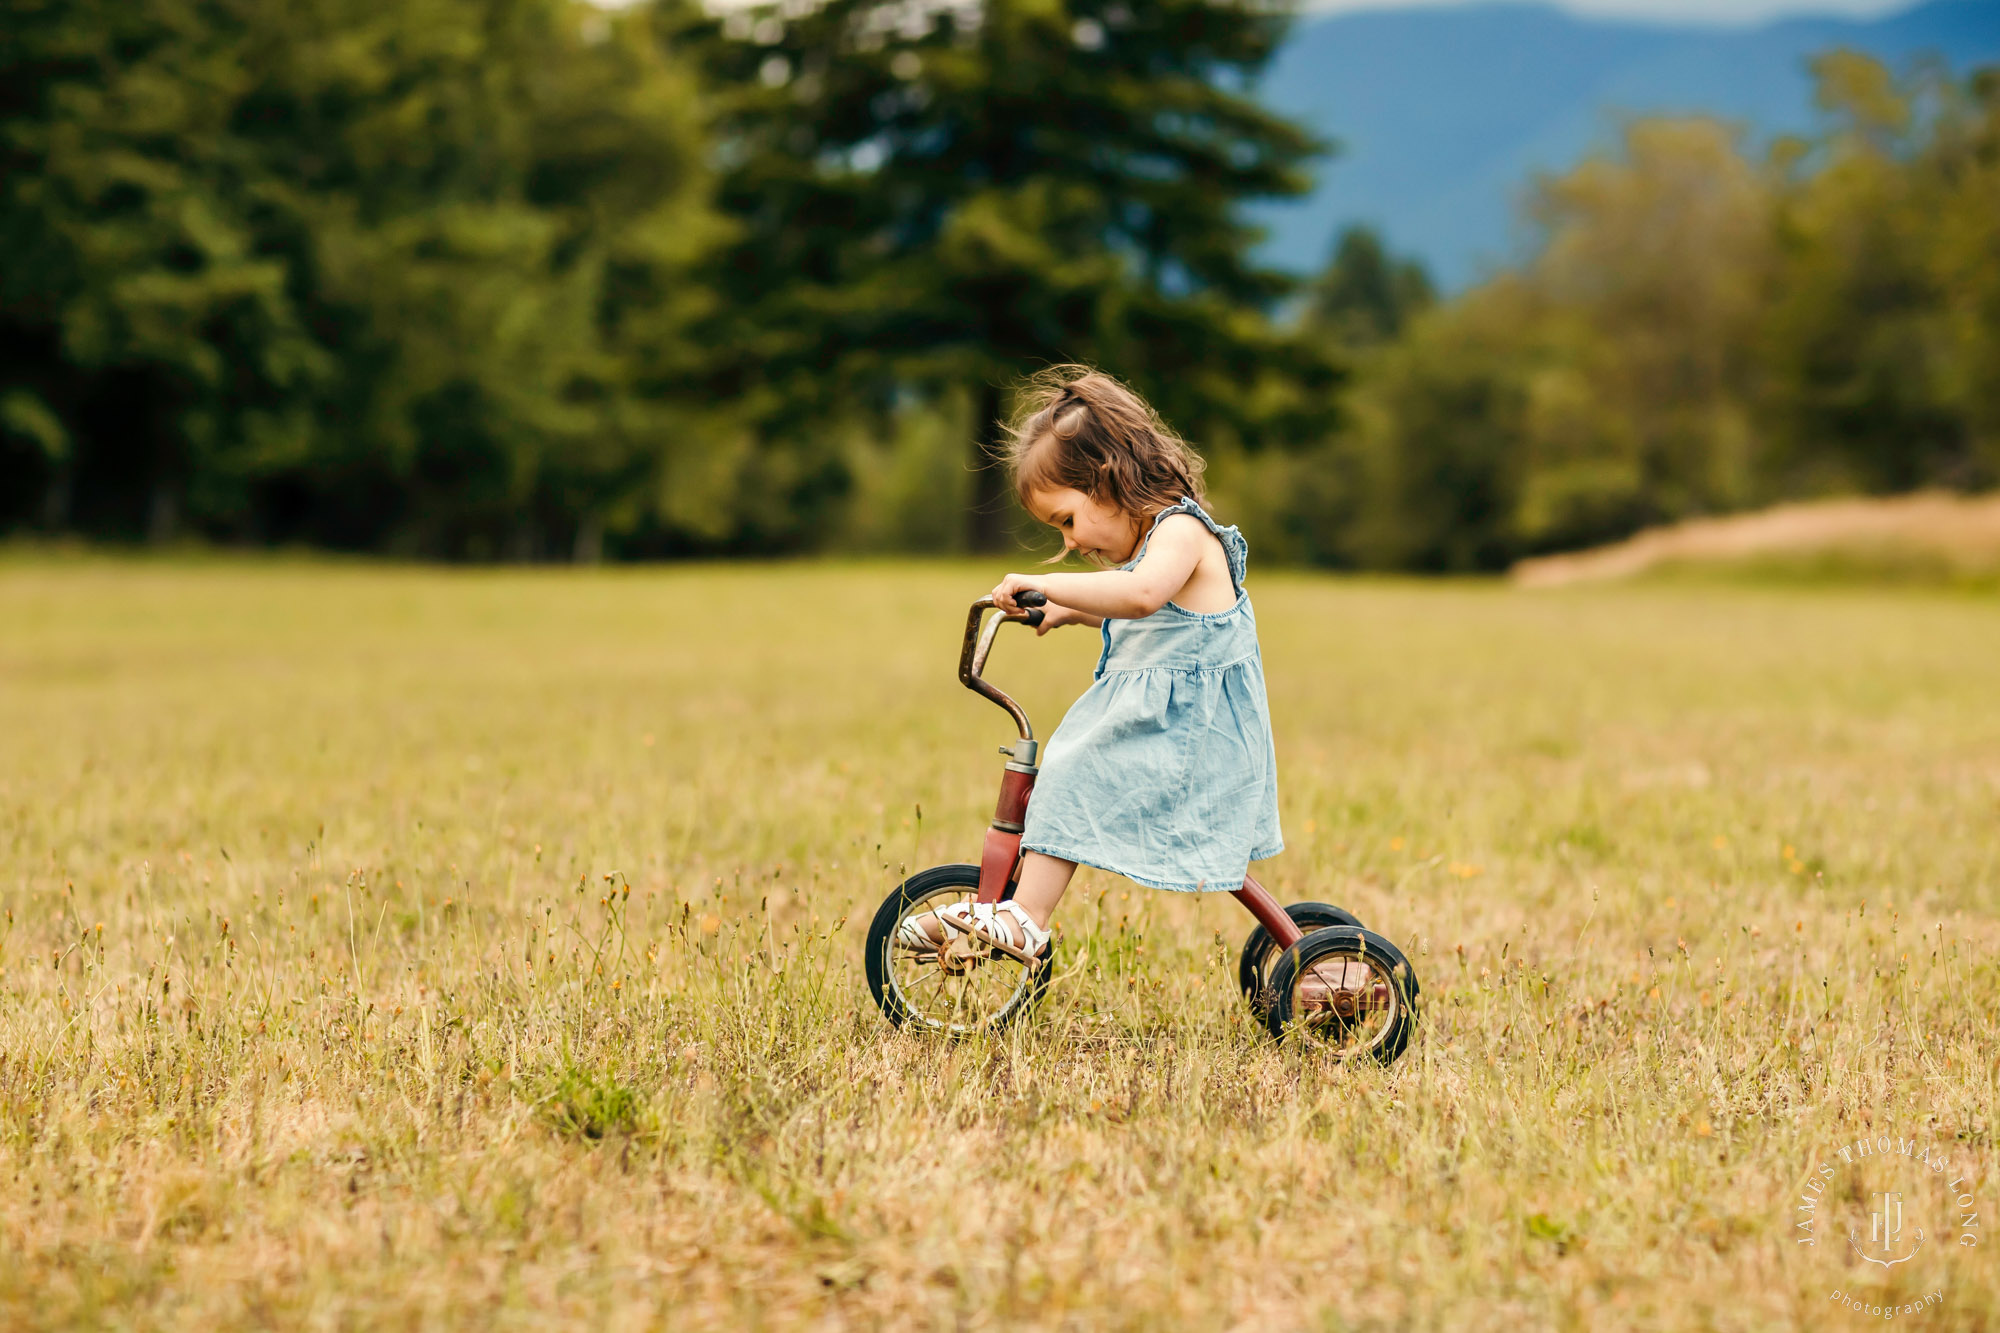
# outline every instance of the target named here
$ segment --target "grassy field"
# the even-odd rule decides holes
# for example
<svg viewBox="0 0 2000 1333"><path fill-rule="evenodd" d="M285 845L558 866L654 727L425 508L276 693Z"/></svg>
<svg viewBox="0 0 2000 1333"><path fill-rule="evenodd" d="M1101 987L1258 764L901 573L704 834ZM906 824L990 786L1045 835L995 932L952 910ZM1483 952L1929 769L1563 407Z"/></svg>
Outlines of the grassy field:
<svg viewBox="0 0 2000 1333"><path fill-rule="evenodd" d="M587 573L41 560L0 562L0 1315L7 1328L1003 1327L1756 1329L1880 1324L1830 1297L1933 1304L1898 1325L1975 1330L2000 1322L2000 1268L1955 1207L1910 1194L1930 1243L1903 1266L1862 1265L1837 1238L1800 1246L1795 1206L1816 1165L1859 1137L1893 1133L1944 1159L1990 1227L2000 969L2000 603L1970 596L1658 586L1555 592L1267 576L1257 580L1289 850L1261 868L1280 897L1340 901L1407 948L1425 983L1425 1029L1395 1068L1353 1067L1259 1036L1233 985L1247 918L1229 898L1170 898L1086 871L1063 910L1062 969L1040 1014L1003 1038L952 1045L893 1033L869 1004L858 955L868 915L902 869L974 856L1009 728L952 678L963 607L997 572L972 566L822 566ZM1008 634L992 666L1048 732L1089 673L1093 636ZM1821 1204L1867 1229L1867 1189L1846 1184Z"/></svg>

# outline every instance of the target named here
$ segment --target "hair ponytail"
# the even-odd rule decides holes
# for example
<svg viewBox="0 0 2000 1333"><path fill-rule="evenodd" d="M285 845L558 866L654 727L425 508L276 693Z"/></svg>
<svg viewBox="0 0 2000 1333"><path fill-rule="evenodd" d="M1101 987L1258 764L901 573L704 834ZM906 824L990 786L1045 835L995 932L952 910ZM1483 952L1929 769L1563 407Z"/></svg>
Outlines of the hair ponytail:
<svg viewBox="0 0 2000 1333"><path fill-rule="evenodd" d="M1054 366L1030 378L1020 393L1016 412L1009 424L1005 458L1023 503L1031 492L1069 487L1141 518L1175 504L1183 495L1201 501L1204 461L1139 396L1113 378L1083 365Z"/></svg>

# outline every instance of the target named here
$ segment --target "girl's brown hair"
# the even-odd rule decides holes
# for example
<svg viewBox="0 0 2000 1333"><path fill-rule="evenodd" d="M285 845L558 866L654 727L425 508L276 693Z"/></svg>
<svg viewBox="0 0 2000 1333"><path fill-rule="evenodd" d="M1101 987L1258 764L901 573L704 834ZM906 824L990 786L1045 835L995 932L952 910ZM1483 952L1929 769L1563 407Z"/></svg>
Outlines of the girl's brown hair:
<svg viewBox="0 0 2000 1333"><path fill-rule="evenodd" d="M1163 422L1139 396L1112 377L1080 365L1054 366L1030 378L1020 392L1005 446L1005 459L1023 505L1032 492L1070 488L1143 519L1178 502L1183 495L1201 502L1204 460Z"/></svg>

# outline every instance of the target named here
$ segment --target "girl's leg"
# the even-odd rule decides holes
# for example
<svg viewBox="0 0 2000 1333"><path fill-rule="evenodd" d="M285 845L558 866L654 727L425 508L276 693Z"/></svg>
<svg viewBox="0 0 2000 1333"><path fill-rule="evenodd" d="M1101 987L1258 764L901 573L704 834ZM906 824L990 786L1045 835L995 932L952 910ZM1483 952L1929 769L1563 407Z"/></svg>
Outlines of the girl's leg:
<svg viewBox="0 0 2000 1333"><path fill-rule="evenodd" d="M1033 851L1025 852L1013 900L1026 910L1040 928L1046 928L1077 867L1077 863Z"/></svg>
<svg viewBox="0 0 2000 1333"><path fill-rule="evenodd" d="M1037 852L1025 852L1014 899L1042 929L1047 929L1052 913L1064 894L1078 864ZM933 912L907 918L903 925L923 934L921 942L913 932L902 937L909 948L934 948L945 936L945 928Z"/></svg>

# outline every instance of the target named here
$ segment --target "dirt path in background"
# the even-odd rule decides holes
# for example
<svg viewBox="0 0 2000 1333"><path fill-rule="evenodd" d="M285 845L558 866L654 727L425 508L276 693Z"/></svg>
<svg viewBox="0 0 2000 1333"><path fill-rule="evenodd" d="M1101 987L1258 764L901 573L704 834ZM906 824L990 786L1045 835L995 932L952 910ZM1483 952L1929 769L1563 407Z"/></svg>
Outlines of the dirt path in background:
<svg viewBox="0 0 2000 1333"><path fill-rule="evenodd" d="M1971 570L2000 564L2000 495L1969 498L1947 493L1928 492L1896 498L1837 500L1783 505L1754 513L1691 521L1639 533L1624 542L1584 551L1521 561L1512 568L1511 579L1523 587L1549 587L1626 578L1673 561L1707 562L1824 551L1884 551L1941 558Z"/></svg>

